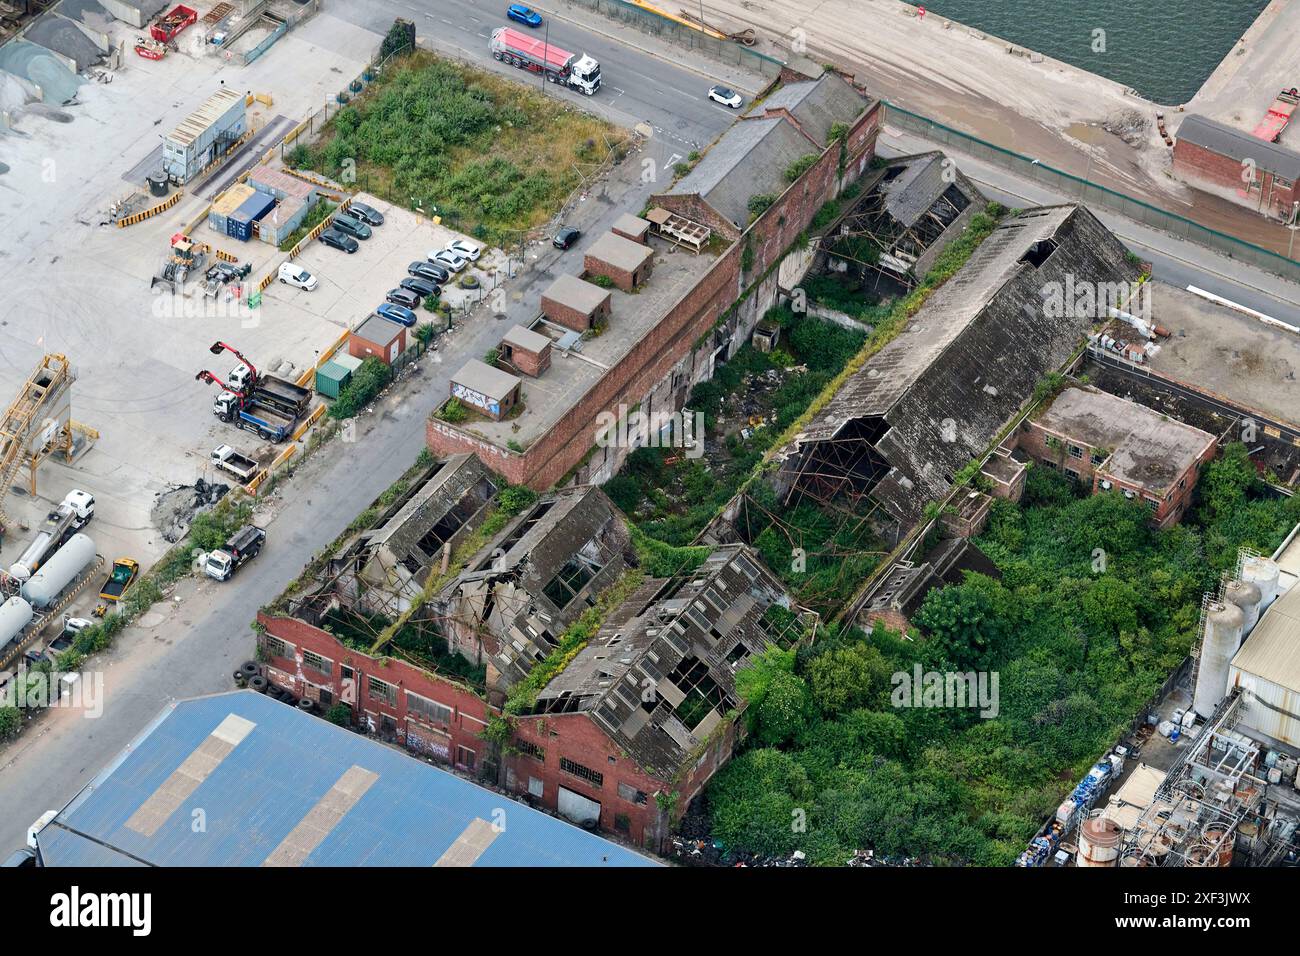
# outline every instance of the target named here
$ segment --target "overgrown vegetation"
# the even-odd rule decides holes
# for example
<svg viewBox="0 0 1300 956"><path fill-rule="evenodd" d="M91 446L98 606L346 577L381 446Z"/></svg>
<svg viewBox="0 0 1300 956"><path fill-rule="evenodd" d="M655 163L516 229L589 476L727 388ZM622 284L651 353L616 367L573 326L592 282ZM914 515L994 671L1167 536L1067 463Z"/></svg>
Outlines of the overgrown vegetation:
<svg viewBox="0 0 1300 956"><path fill-rule="evenodd" d="M375 356L368 356L354 373L346 386L340 390L339 396L330 406L328 414L332 418L340 420L353 417L367 405L392 381L392 368Z"/></svg>
<svg viewBox="0 0 1300 956"><path fill-rule="evenodd" d="M418 51L395 62L356 99L331 118L319 143L294 157L319 172L337 178L353 162L359 187L405 205L439 213L447 224L497 244L514 239L519 231L539 227L580 181L580 166L589 170L603 160L609 147L623 148L623 135L606 123L517 82Z"/></svg>
<svg viewBox="0 0 1300 956"><path fill-rule="evenodd" d="M1267 496L1242 445L1231 445L1206 468L1188 524L1160 532L1148 526L1149 510L1114 493L1084 497L1065 478L1047 469L1031 468L1022 508L1000 500L978 545L997 564L1001 580L971 574L960 584L931 591L914 619L913 641L884 630L830 629L796 653L771 652L738 677L753 735L752 747L722 769L708 790L714 836L729 847L779 855L801 848L817 864L841 865L859 848L892 857L917 856L930 863L1008 865L1082 772L1109 746L1187 653L1197 624L1201 595L1246 545L1270 553L1300 518L1300 499ZM892 676L918 664L926 671L998 671L1000 710L994 719L980 719L977 709L901 707L891 703ZM795 808L807 812L807 833L796 833L789 824ZM1106 555L1105 571L1095 571L1097 548Z"/></svg>

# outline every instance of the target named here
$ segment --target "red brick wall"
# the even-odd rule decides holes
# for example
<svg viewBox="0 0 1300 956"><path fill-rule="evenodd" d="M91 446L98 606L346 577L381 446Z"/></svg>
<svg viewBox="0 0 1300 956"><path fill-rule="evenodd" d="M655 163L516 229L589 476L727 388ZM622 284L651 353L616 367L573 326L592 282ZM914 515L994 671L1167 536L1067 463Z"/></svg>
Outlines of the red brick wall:
<svg viewBox="0 0 1300 956"><path fill-rule="evenodd" d="M388 657L381 660L346 647L334 636L299 619L269 615L259 610L258 619L268 634L292 645L292 657L268 656L265 670L269 680L297 695L319 701L322 688L330 693L333 703L350 703L358 722L376 732L383 730L383 716L391 718L397 740L413 750L467 770L478 770L489 748L479 736L490 714L488 703L466 688L438 677L407 662ZM408 709L407 690L452 709L450 722L434 724ZM366 678L371 675L397 688L395 705L370 698ZM329 674L303 665L304 649L328 659ZM476 753L472 769L458 759L459 747ZM351 668L354 676L349 680L342 675L344 666ZM264 638L259 637L259 644L269 655Z"/></svg>
<svg viewBox="0 0 1300 956"><path fill-rule="evenodd" d="M673 815L675 820L731 753L734 742L734 730L719 736L684 780L672 785L646 773L634 760L622 752L584 713L519 718L514 736L543 750L543 761L522 753L507 754L505 761L514 791L528 793L530 777L543 781L543 792L537 803L556 813L560 786L601 803L600 828L625 837L631 842L658 852L670 825L661 819L655 793L676 791L679 795ZM600 785L560 769L560 757L565 757L603 775ZM619 795L620 782L646 795L645 805L640 805ZM618 816L626 815L628 826L625 830L616 825Z"/></svg>
<svg viewBox="0 0 1300 956"><path fill-rule="evenodd" d="M1300 190L1294 182L1287 189L1277 186L1273 174L1261 169L1256 170L1256 185L1248 191L1242 177L1244 169L1240 161L1204 148L1196 144L1178 139L1173 150L1173 167L1176 174L1184 180L1214 187L1216 192L1272 218L1282 219L1289 217L1293 202L1300 198Z"/></svg>
<svg viewBox="0 0 1300 956"><path fill-rule="evenodd" d="M609 317L611 313L611 297L607 294L600 306L589 315L543 295L540 308L543 315L549 320L577 332L586 332L592 327L593 323Z"/></svg>
<svg viewBox="0 0 1300 956"><path fill-rule="evenodd" d="M406 349L406 328L398 326L400 332L388 347L380 343L361 338L354 333L349 336L348 349L350 355L363 360L368 357L373 356L388 364Z"/></svg>
<svg viewBox="0 0 1300 956"><path fill-rule="evenodd" d="M508 359L519 372L536 378L551 365L551 346L546 346L540 354L532 352L515 345L506 346L504 343L501 348L503 353L508 346L510 353Z"/></svg>
<svg viewBox="0 0 1300 956"><path fill-rule="evenodd" d="M637 286L647 281L652 271L654 261L652 256L646 259L634 272L623 269L589 254L584 257L584 268L588 277L603 276L613 282L615 286L625 292L630 292Z"/></svg>
<svg viewBox="0 0 1300 956"><path fill-rule="evenodd" d="M428 420L425 434L430 451L439 456L476 452L485 465L513 482L539 490L550 488L580 463L595 444L597 415L621 404L634 405L660 383L739 298L743 290L774 266L805 229L822 205L860 175L873 154L879 119L879 107L860 116L847 137L849 157L842 179L839 175L839 146L833 146L746 231L746 240L732 244L694 288L639 343L545 434L520 455L494 445L433 417ZM740 269L745 241L751 245L754 260L743 278ZM675 211L697 220L710 220L674 202ZM697 197L661 197L655 200L693 200Z"/></svg>

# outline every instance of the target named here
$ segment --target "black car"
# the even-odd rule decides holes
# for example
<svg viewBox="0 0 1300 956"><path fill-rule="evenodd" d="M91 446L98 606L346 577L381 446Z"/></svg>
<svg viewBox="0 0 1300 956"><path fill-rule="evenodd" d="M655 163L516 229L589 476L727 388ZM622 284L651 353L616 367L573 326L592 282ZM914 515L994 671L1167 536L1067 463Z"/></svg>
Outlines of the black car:
<svg viewBox="0 0 1300 956"><path fill-rule="evenodd" d="M553 244L556 248L566 250L572 246L582 235L581 231L572 227L563 227L553 239Z"/></svg>
<svg viewBox="0 0 1300 956"><path fill-rule="evenodd" d="M333 229L328 229L320 234L320 241L324 244L346 252L350 254L355 253L359 247L357 240Z"/></svg>
<svg viewBox="0 0 1300 956"><path fill-rule="evenodd" d="M360 240L364 240L370 238L372 234L371 228L359 220L347 215L335 214L332 223L332 228Z"/></svg>
<svg viewBox="0 0 1300 956"><path fill-rule="evenodd" d="M413 310L419 307L421 299L419 295L407 289L401 288L396 288L388 291L386 295L386 301L393 304L402 306Z"/></svg>
<svg viewBox="0 0 1300 956"><path fill-rule="evenodd" d="M446 284L450 278L450 272L443 267L426 261L416 261L408 264L408 275L430 280L440 284Z"/></svg>
<svg viewBox="0 0 1300 956"><path fill-rule="evenodd" d="M403 278L399 284L400 288L411 291L422 298L427 298L431 296L441 296L441 286L432 280L413 277Z"/></svg>
<svg viewBox="0 0 1300 956"><path fill-rule="evenodd" d="M353 202L348 208L349 214L369 225L375 227L382 226L386 220L383 214L373 207L367 204L359 202Z"/></svg>

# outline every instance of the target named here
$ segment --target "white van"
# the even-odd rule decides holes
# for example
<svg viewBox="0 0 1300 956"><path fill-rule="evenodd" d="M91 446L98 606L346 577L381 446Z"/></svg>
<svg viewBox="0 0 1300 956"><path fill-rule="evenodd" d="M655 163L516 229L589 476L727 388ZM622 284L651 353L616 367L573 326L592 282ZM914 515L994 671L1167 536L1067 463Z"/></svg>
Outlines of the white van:
<svg viewBox="0 0 1300 956"><path fill-rule="evenodd" d="M318 281L316 277L307 270L291 262L286 262L279 265L278 276L280 282L293 285L303 290L310 291L316 287Z"/></svg>

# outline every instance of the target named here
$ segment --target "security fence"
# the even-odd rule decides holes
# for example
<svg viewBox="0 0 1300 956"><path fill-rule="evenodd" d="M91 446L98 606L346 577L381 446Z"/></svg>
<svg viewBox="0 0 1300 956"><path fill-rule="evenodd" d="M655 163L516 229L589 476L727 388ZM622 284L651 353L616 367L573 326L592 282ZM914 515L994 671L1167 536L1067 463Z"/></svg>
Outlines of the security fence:
<svg viewBox="0 0 1300 956"><path fill-rule="evenodd" d="M1205 247L1291 281L1300 281L1300 263L1280 254L1202 225L1190 219L1164 210L1144 201L1055 168L1026 156L988 142L886 101L887 123L1011 171L1017 175L1093 207L1113 211L1131 220Z"/></svg>

